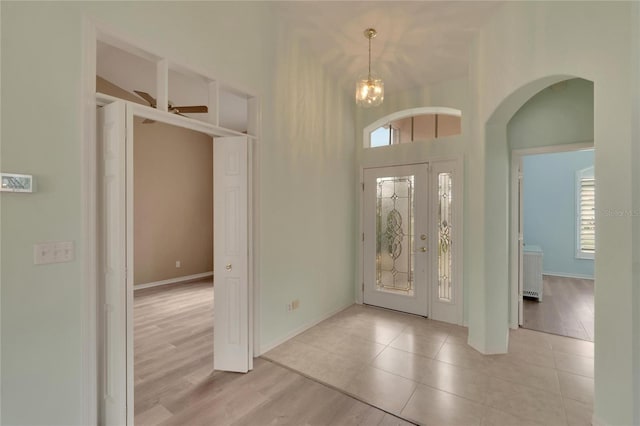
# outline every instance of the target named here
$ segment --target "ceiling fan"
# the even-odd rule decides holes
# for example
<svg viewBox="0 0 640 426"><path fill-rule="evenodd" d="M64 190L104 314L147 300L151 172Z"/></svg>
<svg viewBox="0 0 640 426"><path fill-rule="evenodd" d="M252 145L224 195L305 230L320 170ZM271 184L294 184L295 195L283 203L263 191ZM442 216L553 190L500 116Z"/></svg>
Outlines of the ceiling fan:
<svg viewBox="0 0 640 426"><path fill-rule="evenodd" d="M168 107L168 112L174 113L179 115L184 116L184 113L207 113L209 108L205 105L178 106L174 105L169 100ZM157 103L156 99L149 94L142 91L134 90L134 93L143 99L153 108L157 108ZM146 119L142 123L151 123L155 122L154 120Z"/></svg>

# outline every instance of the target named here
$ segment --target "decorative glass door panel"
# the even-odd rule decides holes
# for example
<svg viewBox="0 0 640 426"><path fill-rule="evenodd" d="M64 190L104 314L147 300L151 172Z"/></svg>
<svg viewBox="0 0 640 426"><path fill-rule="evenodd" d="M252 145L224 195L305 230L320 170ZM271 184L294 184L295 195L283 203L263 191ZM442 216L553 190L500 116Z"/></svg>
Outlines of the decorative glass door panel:
<svg viewBox="0 0 640 426"><path fill-rule="evenodd" d="M461 212L460 206L462 190L462 181L459 161L438 161L432 163L430 171L432 177L430 190L431 220L430 229L434 230L429 237L432 245L437 248L431 252L433 264L431 279L433 283L432 287L430 309L430 317L437 320L457 324L462 324L462 297L460 260L462 255Z"/></svg>
<svg viewBox="0 0 640 426"><path fill-rule="evenodd" d="M394 292L411 296L414 292L413 284L414 274L413 264L414 256L412 252L413 240L414 176L405 176L403 177L382 177L376 179L377 189L376 232L376 288L380 291Z"/></svg>
<svg viewBox="0 0 640 426"><path fill-rule="evenodd" d="M364 303L426 316L428 312L428 285L427 264L428 260L427 213L428 168L426 164L370 169L364 170Z"/></svg>
<svg viewBox="0 0 640 426"><path fill-rule="evenodd" d="M452 298L451 280L452 278L452 242L451 238L452 230L452 213L451 209L452 201L452 178L451 173L438 173L438 207L437 205L438 219L438 299L450 302Z"/></svg>

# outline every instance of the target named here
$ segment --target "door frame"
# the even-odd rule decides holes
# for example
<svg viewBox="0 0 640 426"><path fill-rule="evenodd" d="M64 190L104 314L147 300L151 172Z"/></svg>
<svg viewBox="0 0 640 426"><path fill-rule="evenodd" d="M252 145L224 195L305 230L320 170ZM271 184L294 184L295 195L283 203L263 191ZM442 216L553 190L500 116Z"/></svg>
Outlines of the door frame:
<svg viewBox="0 0 640 426"><path fill-rule="evenodd" d="M593 141L582 141L574 143L511 150L510 177L510 211L509 215L510 219L509 240L509 267L510 285L509 322L510 328L515 329L519 328L521 315L519 304L522 298L522 294L521 254L519 243L518 221L521 213L519 200L520 172L522 168L522 158L526 156L533 155L556 153L587 150L596 148Z"/></svg>
<svg viewBox="0 0 640 426"><path fill-rule="evenodd" d="M249 353L254 357L260 356L260 326L259 213L260 188L259 177L261 127L261 96L256 92L235 84L231 86L249 95L248 104L251 110L248 116L248 123L254 130L251 136L135 103L105 95L100 97L96 93L97 44L99 40L115 40L146 52L152 52L158 57L168 58L161 49L150 47L144 42L85 15L82 21L82 60L80 100L81 166L81 210L82 232L80 243L83 253L80 257L82 280L85 284L82 288L81 336L82 348L81 371L81 387L83 398L81 405L82 424L92 425L98 423L100 392L98 388L98 352L104 338L98 329L99 295L98 247L99 241L97 234L98 221L97 198L99 181L98 177L97 126L97 107L117 100L127 104L127 135L133 135L133 116L138 116L216 136L246 136L248 140L248 261L248 295ZM209 72L189 66L178 61L170 61L188 71L216 80ZM127 364L133 361L133 351L127 355ZM129 270L127 276L127 287L129 283ZM127 335L128 340L134 336Z"/></svg>
<svg viewBox="0 0 640 426"><path fill-rule="evenodd" d="M464 223L464 156L462 154L455 156L435 156L429 157L422 161L409 162L395 161L386 161L359 167L359 188L357 192L360 223L357 236L359 243L359 247L357 275L355 284L356 304L364 304L364 273L365 263L363 235L365 231L364 216L364 170L366 169L421 164L428 164L429 180L431 180L432 164L443 162L455 162L458 174L457 178L458 182L456 189L462 195L459 199L457 210L455 214L459 229L457 234L455 255L458 260L454 266L454 270L458 278L456 285L459 296L459 303L457 309L457 325L464 325L464 308L465 304L463 267L464 263L463 255L464 235L463 227ZM429 319L431 314L432 292L433 285L431 277L432 274L428 274L428 303L427 316ZM427 209L431 215L431 197L427 198Z"/></svg>

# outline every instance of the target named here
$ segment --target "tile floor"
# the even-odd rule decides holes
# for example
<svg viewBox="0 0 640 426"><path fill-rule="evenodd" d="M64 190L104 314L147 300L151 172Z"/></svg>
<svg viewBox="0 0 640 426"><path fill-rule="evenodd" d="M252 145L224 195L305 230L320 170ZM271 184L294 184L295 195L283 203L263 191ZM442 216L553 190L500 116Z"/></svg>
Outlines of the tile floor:
<svg viewBox="0 0 640 426"><path fill-rule="evenodd" d="M354 305L268 352L264 357L335 388L411 422L428 425L591 425L593 397L593 343L524 329L511 330L509 354L485 356L468 346L466 328L373 307Z"/></svg>

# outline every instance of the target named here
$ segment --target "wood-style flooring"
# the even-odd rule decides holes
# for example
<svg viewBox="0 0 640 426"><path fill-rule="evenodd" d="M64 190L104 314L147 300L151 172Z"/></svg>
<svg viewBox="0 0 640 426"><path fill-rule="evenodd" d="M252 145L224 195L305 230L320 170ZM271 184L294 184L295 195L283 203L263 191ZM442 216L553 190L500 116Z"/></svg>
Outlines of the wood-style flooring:
<svg viewBox="0 0 640 426"><path fill-rule="evenodd" d="M270 424L309 425L406 425L411 424L285 368L259 358L254 360L254 370L247 374L240 374L212 371L213 359L213 287L211 281L198 282L158 287L136 291L134 299L135 425L266 425Z"/></svg>
<svg viewBox="0 0 640 426"><path fill-rule="evenodd" d="M543 302L538 302L534 299L525 298L524 303L523 328L546 332L590 341L594 341L594 280L570 278L544 275L543 280Z"/></svg>

